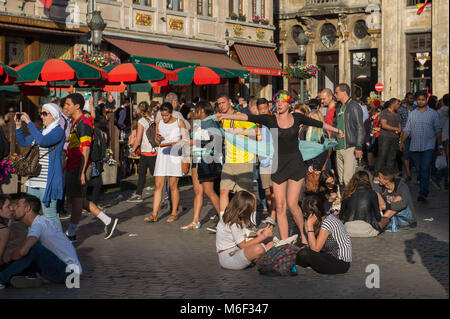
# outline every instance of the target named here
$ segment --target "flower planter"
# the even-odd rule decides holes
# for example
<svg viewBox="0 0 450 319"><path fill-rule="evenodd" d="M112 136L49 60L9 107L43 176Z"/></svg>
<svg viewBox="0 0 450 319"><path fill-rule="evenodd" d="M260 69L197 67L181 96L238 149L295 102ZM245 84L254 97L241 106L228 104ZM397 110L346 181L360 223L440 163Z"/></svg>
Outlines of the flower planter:
<svg viewBox="0 0 450 319"><path fill-rule="evenodd" d="M104 164L103 169L104 169L101 175L102 179L102 184L105 185L113 185L117 183L117 177L118 169L116 165L112 165Z"/></svg>
<svg viewBox="0 0 450 319"><path fill-rule="evenodd" d="M14 194L18 193L18 187L19 183L18 182L19 180L17 175L15 174L3 179L0 183L1 189L1 193L6 194Z"/></svg>

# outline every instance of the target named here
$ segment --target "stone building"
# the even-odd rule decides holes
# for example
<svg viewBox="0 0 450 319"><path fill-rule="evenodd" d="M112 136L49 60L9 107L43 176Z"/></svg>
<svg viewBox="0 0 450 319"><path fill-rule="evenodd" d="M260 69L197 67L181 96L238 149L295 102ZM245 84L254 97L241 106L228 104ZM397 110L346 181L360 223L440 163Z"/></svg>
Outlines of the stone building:
<svg viewBox="0 0 450 319"><path fill-rule="evenodd" d="M255 96L271 98L273 77L281 77L281 66L275 54L273 15L273 0L126 0L122 1L104 0L95 0L94 9L99 11L107 25L103 33L102 50L110 51L117 55L122 61L143 62L159 65L166 68L173 69L189 65L219 67L236 71L240 74L241 78L232 79L222 85L173 87L169 90L175 90L188 100L195 96L212 98L219 91L228 91L233 95ZM73 59L83 50L89 51L89 29L86 22L90 20L90 1L84 0L69 1L63 0L54 0L50 8L46 9L40 1L32 0L0 0L0 61L13 66L40 59L55 58ZM136 99L149 99L152 95L139 93ZM39 102L38 97L29 97L30 102L36 106Z"/></svg>
<svg viewBox="0 0 450 319"><path fill-rule="evenodd" d="M316 96L317 92L324 88L334 89L339 82L351 84L353 98L363 98L375 91L374 86L378 81L384 84L382 98L403 97L406 92L425 89L440 97L449 91L449 44L448 40L449 10L449 1L433 0L433 4L427 6L421 15L417 14L417 4L424 0L384 0L280 0L275 14L279 24L279 53L285 66L298 60L298 48L294 38L300 33L305 33L309 40L306 52L306 62L321 66L322 70L317 77L306 81L306 88L311 96ZM299 80L285 78L282 85L294 94L299 92Z"/></svg>

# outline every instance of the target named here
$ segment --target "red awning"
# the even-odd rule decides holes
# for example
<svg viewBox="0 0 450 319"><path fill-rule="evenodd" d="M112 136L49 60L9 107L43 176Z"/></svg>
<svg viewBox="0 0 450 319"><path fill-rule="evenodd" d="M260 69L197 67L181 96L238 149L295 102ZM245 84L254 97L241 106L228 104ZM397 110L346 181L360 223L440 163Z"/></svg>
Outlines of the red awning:
<svg viewBox="0 0 450 319"><path fill-rule="evenodd" d="M241 62L241 64L253 74L267 75L272 76L282 76L281 66L275 54L274 49L265 47L252 46L248 45L236 44L234 46Z"/></svg>

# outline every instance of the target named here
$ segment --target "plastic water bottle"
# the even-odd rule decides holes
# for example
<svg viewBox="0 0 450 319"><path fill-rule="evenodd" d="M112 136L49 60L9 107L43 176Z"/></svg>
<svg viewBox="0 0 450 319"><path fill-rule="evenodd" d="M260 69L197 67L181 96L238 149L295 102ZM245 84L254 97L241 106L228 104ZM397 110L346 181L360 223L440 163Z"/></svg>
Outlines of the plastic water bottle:
<svg viewBox="0 0 450 319"><path fill-rule="evenodd" d="M391 220L392 223L391 227L391 231L392 233L396 233L398 230L396 220L397 219L393 218Z"/></svg>

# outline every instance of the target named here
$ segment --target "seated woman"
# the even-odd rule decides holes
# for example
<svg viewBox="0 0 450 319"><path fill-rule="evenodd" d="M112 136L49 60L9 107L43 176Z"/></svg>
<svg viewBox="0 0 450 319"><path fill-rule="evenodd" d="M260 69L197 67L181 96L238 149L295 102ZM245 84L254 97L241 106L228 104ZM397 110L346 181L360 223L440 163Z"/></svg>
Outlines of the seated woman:
<svg viewBox="0 0 450 319"><path fill-rule="evenodd" d="M416 227L417 224L415 216L415 209L408 185L400 178L395 178L395 173L392 169L384 168L379 173L378 180L379 178L379 185L374 184L374 188L381 194L386 206L383 212L383 216L389 218L390 222L386 227L386 229L390 229L392 225L392 221L395 220L397 227Z"/></svg>
<svg viewBox="0 0 450 319"><path fill-rule="evenodd" d="M6 266L3 259L6 249L10 234L10 231L8 227L4 218L12 218L12 213L10 209L10 203L9 196L1 194L0 197L0 271Z"/></svg>
<svg viewBox="0 0 450 319"><path fill-rule="evenodd" d="M343 201L342 201L340 217L351 237L372 237L376 236L383 231L383 228L389 223L389 219L381 215L380 210L384 209L379 205L383 203L379 201L379 196L372 188L369 175L366 171L358 171L353 176L343 192Z"/></svg>
<svg viewBox="0 0 450 319"><path fill-rule="evenodd" d="M221 267L233 270L241 270L246 268L253 262L255 262L265 254L265 252L273 247L273 243L271 239L273 232L273 226L270 225L257 231L257 237L248 241L245 240L243 229L255 224L256 208L256 199L254 195L245 191L239 191L234 196L223 213L221 213L220 220L217 226L216 241L216 247Z"/></svg>
<svg viewBox="0 0 450 319"><path fill-rule="evenodd" d="M329 171L325 170L320 173L318 193L325 197L326 201L325 202L325 210L327 214L332 214L339 215L341 208L341 193L338 181L333 170Z"/></svg>
<svg viewBox="0 0 450 319"><path fill-rule="evenodd" d="M296 264L302 267L310 267L317 272L323 274L340 274L345 273L349 270L352 259L352 246L350 237L341 221L333 214L327 215L325 211L323 197L317 194L313 194L305 197L302 203L302 208L306 221L305 226L307 234L309 246L305 246L297 253L296 260Z"/></svg>

